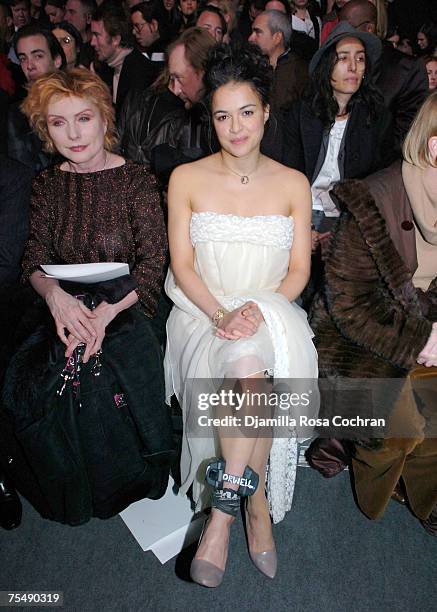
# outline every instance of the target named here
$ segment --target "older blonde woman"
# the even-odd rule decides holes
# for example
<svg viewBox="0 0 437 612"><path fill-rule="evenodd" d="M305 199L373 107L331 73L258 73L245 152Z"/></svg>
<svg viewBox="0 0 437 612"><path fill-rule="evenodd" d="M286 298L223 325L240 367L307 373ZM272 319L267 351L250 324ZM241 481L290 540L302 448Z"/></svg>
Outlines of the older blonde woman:
<svg viewBox="0 0 437 612"><path fill-rule="evenodd" d="M31 219L31 234L23 259L24 276L29 278L33 288L45 299L54 318L60 339L67 345L67 357L79 341L87 344L84 362L101 347L105 328L116 315L139 300L149 318L154 314L164 265L166 249L165 227L158 194L153 177L142 167L129 163L111 151L116 141L112 105L103 82L87 70L76 69L66 73L54 73L40 79L31 90L22 108L50 152L56 150L66 159L61 165L41 173L35 182ZM100 262L98 261L126 261L135 275L137 287L119 303L109 309L102 305L91 315L88 309L61 289L57 280L43 278L39 270L41 264Z"/></svg>
<svg viewBox="0 0 437 612"><path fill-rule="evenodd" d="M165 225L155 181L143 166L138 166L111 152L115 143L114 116L109 90L99 78L86 69L74 69L67 73L59 72L46 75L34 83L23 105L24 112L49 151L57 150L66 160L60 165L42 172L33 183L30 235L23 258L23 276L42 299L42 310L48 307L53 323L46 317L42 327L51 352L42 354L32 340L13 357L7 376L6 389L15 399L5 403L13 418L17 409L37 423L41 420L41 431L36 438L29 434L26 448L42 482L47 483L46 465L50 466L50 486L54 519L71 523L82 522L92 514L103 517L113 514L138 497L162 495L167 483L166 461L172 445L169 418L163 404L163 378L160 349L151 327L159 296L167 251ZM63 284L42 274L39 266L45 264L80 264L118 261L129 264L130 274L102 284ZM83 467L75 476L87 486L81 487L71 474L59 468L72 447L76 464ZM58 436L56 427L45 430L45 423L59 401L57 422L66 433ZM53 396L50 380L52 375L66 384ZM152 470L148 457L161 452L161 463ZM76 408L67 417L64 412L69 397ZM65 503L56 506L57 492L62 490ZM37 373L39 377L38 402L33 393ZM24 377L21 369L30 358ZM52 456L49 449L59 449ZM45 443L41 448L36 439Z"/></svg>
<svg viewBox="0 0 437 612"><path fill-rule="evenodd" d="M346 181L333 189L334 199L344 211L330 242L330 252L325 265L326 286L316 302L311 321L316 336L321 376L329 378L337 384L339 378L383 379L372 387L379 395L379 406L373 416L385 417L387 428L376 436L386 438L366 445L356 445L352 465L358 503L365 514L373 519L382 515L398 483L402 487L411 509L429 531L437 533L437 448L435 415L435 400L437 387L437 94L433 92L425 102L414 120L404 144L404 160L362 181ZM333 394L332 404L324 403L325 413L340 414L345 395ZM369 396L354 403L353 414L363 416L369 411ZM323 460L316 442L308 455L320 466ZM361 430L364 438L371 438L373 432ZM341 429L330 434L341 435Z"/></svg>

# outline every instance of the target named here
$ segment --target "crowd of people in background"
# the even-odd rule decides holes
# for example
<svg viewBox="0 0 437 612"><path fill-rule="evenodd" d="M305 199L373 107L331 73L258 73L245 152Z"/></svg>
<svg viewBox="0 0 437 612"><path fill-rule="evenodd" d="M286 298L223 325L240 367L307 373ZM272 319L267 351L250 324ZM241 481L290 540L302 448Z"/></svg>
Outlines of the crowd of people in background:
<svg viewBox="0 0 437 612"><path fill-rule="evenodd" d="M428 0L393 0L0 0L0 306L1 324L0 379L3 387L0 438L0 523L8 529L17 525L16 513L2 510L5 496L16 485L45 517L74 525L96 516L107 518L141 497L159 497L165 490L170 470L178 480L171 414L163 407L171 386L185 415L186 377L227 374L205 365L224 358L214 344L209 346L211 318L218 336L233 341L262 331L256 370L238 353L230 371L241 361L245 377L273 368L273 349L266 331L267 313L251 299L223 310L214 291L223 282L223 295L234 283L202 270L202 257L193 265L194 234L202 244L212 230L241 239L226 217L260 238L262 248L279 248L271 259L285 268L264 300L302 337L301 353L308 355L302 377L318 376L314 349L302 305L315 329L321 375L375 376L386 368L387 377L413 379L413 366L437 367L436 233L427 209L436 210L435 173L437 148L437 4ZM437 534L435 480L426 469L412 485L404 457L427 456L434 474L434 446L416 437L414 444L391 448L395 470L374 499L375 478L388 470L379 455L359 445L352 461L343 447L338 453L314 443L307 457L316 468L329 455L339 470L348 463L356 476L358 501L369 518L380 517L397 485L429 533ZM264 490L266 469L277 469L266 445L245 454L259 470L260 492L247 505L251 530L251 558L260 571L272 579L277 568ZM47 398L62 397L53 368L67 357L62 376L74 384L74 401L81 402L79 372L110 377L111 390L101 387L94 408L66 427L43 420L50 414ZM132 272L120 281L79 287L81 291L41 277L40 265L92 262L126 261ZM223 577L230 520L212 519L191 571L195 581L217 587ZM372 197L403 202L402 230L409 235L409 255L388 239ZM181 488L199 502L204 490L196 480L206 449L183 449ZM242 494L238 487L216 491L212 508L235 518ZM231 134L246 129L253 146L244 165L238 166L238 138L227 140L226 121ZM115 403L118 410L98 437L99 402ZM250 201L258 218L272 217L271 225L249 228ZM281 519L288 508L277 491L268 502ZM245 469L228 449L227 456L235 477L244 480ZM262 283L255 261L260 254L250 249L254 283ZM186 355L197 337L195 351L205 342L207 357ZM75 469L59 464L59 454L68 452ZM361 318L360 330L350 324L352 308ZM26 452L34 458L32 477L26 472ZM164 290L164 277L169 265L168 238L173 266ZM366 282L350 264L360 258ZM209 226L208 205L211 201L218 217ZM368 338L372 316L378 318L373 340ZM221 187L234 205L217 200ZM238 256L225 271L240 270ZM59 446L67 436L82 443ZM259 191L253 187L258 170L262 176ZM284 200L280 185L288 185L290 197ZM11 470L5 455L18 457ZM44 489L47 464L52 478ZM403 334L411 349L399 346ZM414 227L424 240L414 242ZM213 546L215 529L222 544ZM270 227L273 243L264 243ZM16 510L17 500L10 492L9 500ZM309 205L306 213L295 198ZM295 347L289 343L290 364ZM190 209L197 221L190 226ZM163 364L166 343L166 381Z"/></svg>
<svg viewBox="0 0 437 612"><path fill-rule="evenodd" d="M121 111L128 93L167 87L166 49L186 30L194 26L204 28L217 43L248 40L259 46L268 57L274 73L271 103L281 118L302 95L309 81L309 62L339 21L348 21L354 28L376 34L383 44L382 58L374 67L376 81L384 97L385 106L392 112L398 142L404 135L424 95L423 73L427 72L429 92L436 87L437 64L434 58L437 51L436 9L423 0L411 15L401 0L386 2L374 0L366 5L355 1L297 0L293 3L286 0L254 0L241 3L230 0L213 0L209 2L160 0L139 3L132 0L96 2L92 0L35 0L3 0L0 4L0 101L1 107L0 150L9 157L26 164L36 173L50 163L38 149L38 143L30 134L18 108L26 94L28 84L54 68L67 69L80 66L87 68L99 75L110 88L117 113L117 121L125 126ZM15 142L19 139L33 139L33 146ZM176 96L183 99L185 94L176 92ZM8 129L10 144L7 149Z"/></svg>
<svg viewBox="0 0 437 612"><path fill-rule="evenodd" d="M429 1L422 0L412 13L404 0L372 0L374 11L363 8L345 10L348 0L267 0L254 0L241 3L230 0L213 0L209 2L160 0L138 3L133 0L97 2L93 0L3 0L0 4L0 90L7 95L6 103L12 104L25 96L25 85L29 78L20 67L21 62L16 51L18 33L22 28L32 26L38 30L28 30L29 36L40 30L52 32L64 51L67 68L82 66L92 69L117 90L117 76L125 59L131 55L125 68L137 69L135 81L127 81L129 89L149 87L163 66L166 47L186 29L196 25L206 29L217 42L228 42L248 39L258 44L269 57L273 68L288 74L282 67L285 62L295 83L295 95L300 94L305 83L305 66L339 21L346 19L354 26L374 32L385 44L389 42L399 52L421 60L427 67L430 89L435 88L433 59L437 51L436 10ZM293 100L293 93L289 92L282 104L289 105ZM108 41L120 35L119 48ZM285 82L278 88L278 95L284 95ZM42 67L33 73L41 73Z"/></svg>

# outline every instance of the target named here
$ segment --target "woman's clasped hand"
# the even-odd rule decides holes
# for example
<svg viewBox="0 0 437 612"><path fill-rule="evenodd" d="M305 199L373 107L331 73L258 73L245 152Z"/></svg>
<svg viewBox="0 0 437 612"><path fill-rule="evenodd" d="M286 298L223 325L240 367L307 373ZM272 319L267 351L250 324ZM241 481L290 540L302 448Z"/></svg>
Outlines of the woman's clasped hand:
<svg viewBox="0 0 437 612"><path fill-rule="evenodd" d="M85 306L81 300L70 295L57 285L46 295L46 302L54 319L58 336L66 346L65 357L70 357L79 344L85 343L86 347L82 362L87 363L90 357L98 352L101 348L107 326L116 316L114 306L103 302L93 310Z"/></svg>
<svg viewBox="0 0 437 612"><path fill-rule="evenodd" d="M425 346L420 353L417 359L418 363L427 367L437 366L437 322L432 323L432 330L427 342Z"/></svg>
<svg viewBox="0 0 437 612"><path fill-rule="evenodd" d="M222 338L230 340L237 340L240 338L251 336L256 333L260 324L264 321L263 316L257 304L254 302L248 301L240 307L230 312L226 313L217 326L216 335Z"/></svg>

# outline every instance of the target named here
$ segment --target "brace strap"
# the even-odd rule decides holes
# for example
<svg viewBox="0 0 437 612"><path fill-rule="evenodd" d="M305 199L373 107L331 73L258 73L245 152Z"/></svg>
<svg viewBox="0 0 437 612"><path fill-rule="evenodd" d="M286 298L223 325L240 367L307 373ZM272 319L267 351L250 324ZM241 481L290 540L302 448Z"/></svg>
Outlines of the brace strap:
<svg viewBox="0 0 437 612"><path fill-rule="evenodd" d="M214 490L212 497L211 506L213 508L215 508L225 513L234 517L237 517L240 509L240 502L241 498L237 492L233 490L226 488Z"/></svg>
<svg viewBox="0 0 437 612"><path fill-rule="evenodd" d="M215 490L222 489L226 483L233 484L238 484L239 488L236 492L240 497L253 495L257 488L259 480L259 475L249 466L246 467L242 476L238 476L230 474L225 471L226 463L224 460L219 458L211 462L207 467L205 479Z"/></svg>

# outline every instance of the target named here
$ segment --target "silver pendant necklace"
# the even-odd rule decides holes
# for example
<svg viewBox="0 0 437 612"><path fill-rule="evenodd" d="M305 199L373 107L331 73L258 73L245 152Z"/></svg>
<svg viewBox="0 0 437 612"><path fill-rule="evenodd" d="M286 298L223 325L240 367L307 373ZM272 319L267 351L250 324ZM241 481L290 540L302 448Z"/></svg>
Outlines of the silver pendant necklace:
<svg viewBox="0 0 437 612"><path fill-rule="evenodd" d="M249 177L253 174L255 173L258 168L258 166L259 160L256 167L253 171L248 174L240 174L227 166L224 162L223 157L222 158L222 162L225 168L240 178L240 180L241 184L245 185L249 183Z"/></svg>

